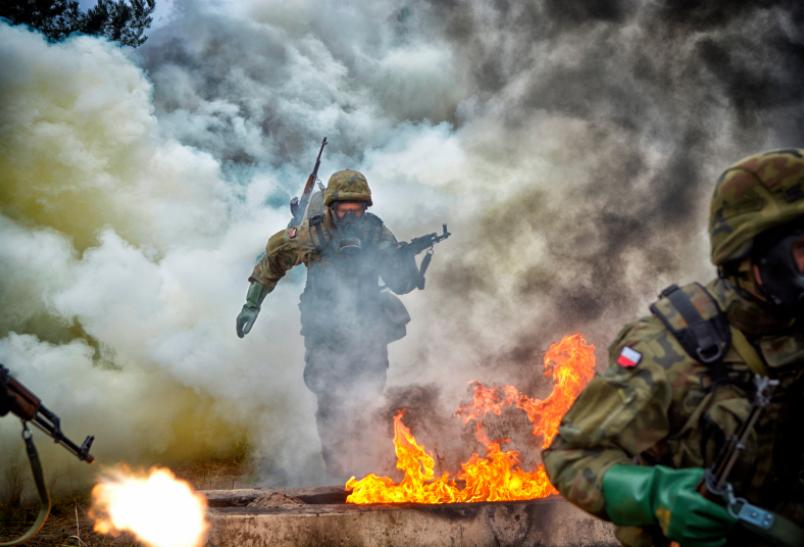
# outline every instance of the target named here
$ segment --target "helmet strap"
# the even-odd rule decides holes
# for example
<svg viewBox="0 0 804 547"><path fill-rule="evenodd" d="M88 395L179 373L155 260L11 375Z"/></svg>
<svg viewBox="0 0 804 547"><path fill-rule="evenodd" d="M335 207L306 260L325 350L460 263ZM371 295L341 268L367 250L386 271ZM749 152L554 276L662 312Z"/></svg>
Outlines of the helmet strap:
<svg viewBox="0 0 804 547"><path fill-rule="evenodd" d="M723 265L718 268L718 273L720 277L727 281L738 294L747 300L767 304L767 300L756 280L753 270L753 262L747 257L742 259L730 262Z"/></svg>

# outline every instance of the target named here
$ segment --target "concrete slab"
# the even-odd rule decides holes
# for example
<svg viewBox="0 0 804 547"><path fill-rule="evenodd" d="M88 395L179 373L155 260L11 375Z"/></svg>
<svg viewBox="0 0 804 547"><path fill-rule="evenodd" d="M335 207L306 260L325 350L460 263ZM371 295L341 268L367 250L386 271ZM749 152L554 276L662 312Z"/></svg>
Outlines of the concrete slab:
<svg viewBox="0 0 804 547"><path fill-rule="evenodd" d="M266 545L277 546L369 546L388 547L422 545L435 546L618 546L610 525L581 511L559 497L533 501L430 505L411 504L397 505L351 505L343 503L346 494L338 486L322 488L276 491L253 489L204 492L209 501L211 530L207 544L212 547L234 546L253 547Z"/></svg>

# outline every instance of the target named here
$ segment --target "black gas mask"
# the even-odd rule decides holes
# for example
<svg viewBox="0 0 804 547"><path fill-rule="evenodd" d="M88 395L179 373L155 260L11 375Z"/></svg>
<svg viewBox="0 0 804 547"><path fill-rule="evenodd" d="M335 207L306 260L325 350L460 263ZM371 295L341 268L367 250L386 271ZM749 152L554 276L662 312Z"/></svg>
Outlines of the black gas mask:
<svg viewBox="0 0 804 547"><path fill-rule="evenodd" d="M800 317L804 317L804 274L798 268L794 254L794 248L800 245L804 245L804 224L799 224L791 229L771 231L761 235L755 240L751 256L752 262L758 267L762 283L760 289L772 305L780 310L784 315Z"/></svg>
<svg viewBox="0 0 804 547"><path fill-rule="evenodd" d="M336 231L334 242L335 250L339 253L348 254L357 254L363 249L363 241L365 206L359 214L355 211L347 211L342 218L338 218L336 207L333 207L331 212Z"/></svg>

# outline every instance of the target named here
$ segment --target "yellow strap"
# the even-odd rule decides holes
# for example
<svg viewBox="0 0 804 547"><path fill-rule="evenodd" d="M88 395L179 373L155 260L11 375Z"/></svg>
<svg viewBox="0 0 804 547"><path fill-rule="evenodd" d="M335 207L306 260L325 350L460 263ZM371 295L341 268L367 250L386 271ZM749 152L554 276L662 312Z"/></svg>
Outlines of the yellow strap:
<svg viewBox="0 0 804 547"><path fill-rule="evenodd" d="M742 332L734 327L730 327L732 338L732 344L736 351L754 373L761 376L769 376L769 371L764 361Z"/></svg>

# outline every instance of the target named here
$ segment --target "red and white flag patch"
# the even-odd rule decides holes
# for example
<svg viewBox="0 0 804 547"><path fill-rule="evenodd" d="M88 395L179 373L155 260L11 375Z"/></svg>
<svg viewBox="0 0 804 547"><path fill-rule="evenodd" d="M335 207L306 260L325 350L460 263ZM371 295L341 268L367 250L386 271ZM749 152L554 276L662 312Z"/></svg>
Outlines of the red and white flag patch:
<svg viewBox="0 0 804 547"><path fill-rule="evenodd" d="M637 366L642 358L642 354L639 352L628 346L625 346L622 350L616 361L618 365L628 368Z"/></svg>

